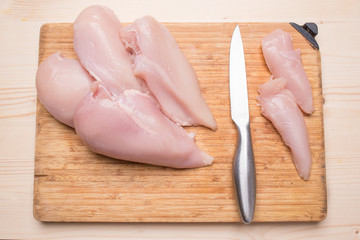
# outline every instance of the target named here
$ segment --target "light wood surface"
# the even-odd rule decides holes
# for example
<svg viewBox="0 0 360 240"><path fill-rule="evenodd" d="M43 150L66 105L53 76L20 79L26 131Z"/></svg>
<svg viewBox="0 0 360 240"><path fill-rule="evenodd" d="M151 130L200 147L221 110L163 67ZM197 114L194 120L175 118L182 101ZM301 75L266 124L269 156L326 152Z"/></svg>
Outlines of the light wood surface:
<svg viewBox="0 0 360 240"><path fill-rule="evenodd" d="M88 149L77 136L74 130L55 120L38 101L37 112L35 160L34 215L39 221L66 222L234 222L239 222L240 218L233 185L232 170L233 155L235 151L237 132L230 115L228 73L229 46L232 33L236 23L166 23L167 27L177 40L181 49L189 60L198 76L200 88L218 124L217 132L201 127L185 128L196 134L196 141L200 148L216 158L211 166L194 169L181 170L115 160L92 153ZM317 221L323 220L326 215L326 195L322 97L320 55L289 23L244 23L239 24L243 39L246 60L251 128L256 168L256 176L257 193L254 222ZM260 42L263 37L279 28L292 34L294 47L301 50L304 67L312 87L314 98L314 113L305 117L309 133L309 138L313 161L310 179L306 182L299 177L292 162L289 148L285 146L279 135L270 122L261 115L259 106L256 101L258 86L270 79L270 74L263 59ZM72 24L50 24L43 25L40 32L39 63L52 54L60 51L68 58L76 58L73 48Z"/></svg>
<svg viewBox="0 0 360 240"><path fill-rule="evenodd" d="M257 223L249 225L243 225L239 223L224 223L212 224L200 223L176 224L154 223L149 224L105 223L90 224L86 223L60 223L44 224L35 220L32 213L34 172L36 91L34 81L37 67L40 25L50 22L72 22L80 10L96 1L0 1L0 10L0 163L0 239L181 239L359 239L360 225L360 147L360 98L360 46L357 42L360 38L360 2L356 0L344 1L309 1L219 1L215 0L199 1L156 1L136 0L132 1L105 1L101 2L115 10L123 22L131 22L136 18L149 13L164 22L285 22L294 21L300 23L315 21L319 27L319 34L316 38L320 46L321 54L323 94L324 98L324 121L326 169L326 176L328 196L328 217L321 223Z"/></svg>

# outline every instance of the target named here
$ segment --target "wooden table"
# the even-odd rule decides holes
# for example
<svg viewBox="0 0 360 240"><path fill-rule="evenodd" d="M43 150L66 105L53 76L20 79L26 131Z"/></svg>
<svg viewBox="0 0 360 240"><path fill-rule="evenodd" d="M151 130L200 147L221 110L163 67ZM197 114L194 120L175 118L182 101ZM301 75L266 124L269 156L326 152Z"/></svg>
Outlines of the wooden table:
<svg viewBox="0 0 360 240"><path fill-rule="evenodd" d="M114 2L103 2L116 11L122 22L131 22L136 18L149 13L161 21L176 22L284 22L294 21L301 24L307 21L317 22L319 29L317 40L321 49L324 104L325 141L328 197L328 212L326 221L318 223L257 223L249 225L220 223L216 224L159 224L101 223L97 224L77 223L66 224L58 223L41 223L35 220L32 213L34 160L36 90L34 81L37 68L39 31L42 24L49 22L72 22L80 11L94 2L52 1L1 1L0 6L0 173L0 239L25 239L82 239L86 238L111 239L269 239L360 239L360 92L360 31L360 2L356 0L350 1L300 1L296 4L292 1L230 1L196 1L184 0L179 2L167 1L126 0Z"/></svg>

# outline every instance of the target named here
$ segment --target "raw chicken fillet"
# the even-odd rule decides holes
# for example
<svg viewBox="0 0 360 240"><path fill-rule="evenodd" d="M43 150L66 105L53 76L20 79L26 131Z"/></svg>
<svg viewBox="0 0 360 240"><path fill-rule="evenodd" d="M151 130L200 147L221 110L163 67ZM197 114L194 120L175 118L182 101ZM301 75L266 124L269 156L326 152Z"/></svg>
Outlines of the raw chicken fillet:
<svg viewBox="0 0 360 240"><path fill-rule="evenodd" d="M54 117L61 122L69 126L74 127L73 118L75 109L77 105L81 100L84 97L90 92L90 85L94 80L77 60L65 58L62 54L58 52L45 59L39 66L36 77L36 86L39 100Z"/></svg>
<svg viewBox="0 0 360 240"><path fill-rule="evenodd" d="M132 67L132 62L128 53L119 38L119 33L122 27L120 22L114 12L107 7L95 5L87 8L82 11L77 18L73 26L74 38L74 50L82 64L96 80L101 81L108 89L117 94L126 89L136 89L141 90L142 86L135 76Z"/></svg>
<svg viewBox="0 0 360 240"><path fill-rule="evenodd" d="M302 112L298 107L295 99L292 93L287 89L285 87L287 83L284 78L278 78L267 82L259 87L259 95L258 100L261 106L261 112L265 117L271 121L280 134L285 144L290 148L293 161L297 170L299 175L305 180L309 178L312 160L306 124Z"/></svg>
<svg viewBox="0 0 360 240"><path fill-rule="evenodd" d="M136 90L125 90L123 94L115 97L110 94L101 84L95 83L90 94L78 105L75 115L75 128L77 133L83 141L93 151L110 157L137 162L146 163L177 168L188 168L201 167L212 163L213 158L199 149L190 135L182 128L167 118L158 108L155 101L147 95Z"/></svg>
<svg viewBox="0 0 360 240"><path fill-rule="evenodd" d="M169 118L183 126L198 125L202 125L215 130L217 127L215 120L201 93L197 78L195 72L187 59L180 49L175 39L167 28L150 16L147 16L136 20L133 24L123 28L120 35L122 40L127 48L133 56L135 74L146 82L150 90L160 104L162 110Z"/></svg>
<svg viewBox="0 0 360 240"><path fill-rule="evenodd" d="M311 87L309 80L306 75L301 59L299 50L294 50L290 34L279 29L278 29L263 38L261 43L264 57L267 65L274 78L284 77L287 81L286 86L293 94L299 107L306 113L310 114L314 111L313 104L313 99Z"/></svg>

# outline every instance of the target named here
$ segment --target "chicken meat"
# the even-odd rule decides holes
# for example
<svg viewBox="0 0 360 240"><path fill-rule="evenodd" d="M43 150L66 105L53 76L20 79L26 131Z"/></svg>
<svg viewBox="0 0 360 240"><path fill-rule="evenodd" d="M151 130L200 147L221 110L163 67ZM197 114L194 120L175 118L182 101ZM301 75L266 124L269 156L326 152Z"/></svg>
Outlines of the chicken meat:
<svg viewBox="0 0 360 240"><path fill-rule="evenodd" d="M279 29L262 38L261 44L264 57L267 65L274 78L284 77L287 81L286 88L290 90L294 96L298 105L305 113L310 114L314 111L312 91L310 83L303 66L300 54L300 50L294 50L290 34Z"/></svg>
<svg viewBox="0 0 360 240"><path fill-rule="evenodd" d="M307 127L302 113L297 104L292 92L285 88L287 85L286 79L282 78L278 78L269 81L264 84L259 86L259 94L258 100L261 106L261 112L266 118L270 120L280 134L285 144L290 148L292 159L299 175L305 180L309 179L312 161L312 157L310 149Z"/></svg>
<svg viewBox="0 0 360 240"><path fill-rule="evenodd" d="M166 27L150 16L146 16L138 19L131 25L122 28L120 36L126 47L132 55L135 75L145 81L148 87L159 103L163 112L171 119L182 126L201 125L208 127L214 130L217 128L216 122L206 102L201 93L196 73L187 59L180 49L175 39Z"/></svg>
<svg viewBox="0 0 360 240"><path fill-rule="evenodd" d="M200 150L194 139L194 134L187 133L180 125L203 125L215 130L216 122L201 93L195 72L179 48L175 39L166 28L150 16L138 20L130 26L123 28L116 16L109 8L96 5L84 9L77 18L73 26L74 48L79 60L68 59L57 53L47 58L39 67L36 80L39 100L56 119L74 128L80 138L93 152L117 159L176 168L193 168L206 166L212 164L213 157Z"/></svg>
<svg viewBox="0 0 360 240"><path fill-rule="evenodd" d="M84 97L90 92L90 85L94 80L78 61L74 59L69 59L63 56L61 53L57 52L45 59L40 65L37 71L36 78L36 87L39 100L45 107L51 115L61 122L71 127L74 127L73 116L74 118L74 112L77 105L81 100Z"/></svg>
<svg viewBox="0 0 360 240"><path fill-rule="evenodd" d="M129 90L125 90L122 94L116 96L112 94L100 83L97 82L92 85L92 92L81 101L76 110L74 119L76 132L85 144L94 152L108 156L113 158L156 165L178 168L192 168L206 166L212 163L213 158L198 148L193 139L183 128L166 117L159 109L156 102L146 94L133 89Z"/></svg>
<svg viewBox="0 0 360 240"><path fill-rule="evenodd" d="M126 89L133 89L142 90L141 84L135 76L132 67L132 62L129 55L119 37L119 33L122 27L120 22L114 12L105 6L94 5L83 10L76 19L73 26L73 38L74 50L78 57L81 63L96 80L100 81L111 91L117 95Z"/></svg>

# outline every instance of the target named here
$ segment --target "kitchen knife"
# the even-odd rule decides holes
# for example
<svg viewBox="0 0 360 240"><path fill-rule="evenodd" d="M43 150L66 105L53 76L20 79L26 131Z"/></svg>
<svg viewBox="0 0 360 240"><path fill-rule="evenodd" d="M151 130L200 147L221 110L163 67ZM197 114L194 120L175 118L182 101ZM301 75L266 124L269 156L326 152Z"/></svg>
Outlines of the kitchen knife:
<svg viewBox="0 0 360 240"><path fill-rule="evenodd" d="M230 99L231 107L231 116L238 130L238 134L237 145L234 158L233 168L234 180L238 203L240 210L242 221L247 224L251 223L254 215L256 190L255 171L253 151L251 138L250 127L248 101L247 84L244 51L239 25L238 27L237 25L233 33L230 47L229 70Z"/></svg>

